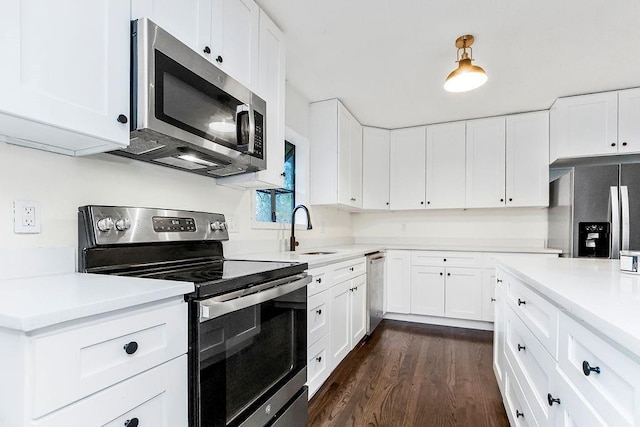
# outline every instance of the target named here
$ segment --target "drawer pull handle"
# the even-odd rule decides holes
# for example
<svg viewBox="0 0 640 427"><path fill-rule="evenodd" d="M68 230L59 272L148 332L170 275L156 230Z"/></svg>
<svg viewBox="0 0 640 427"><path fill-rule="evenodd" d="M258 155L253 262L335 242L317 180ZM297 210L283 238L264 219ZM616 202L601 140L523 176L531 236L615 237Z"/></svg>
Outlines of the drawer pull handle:
<svg viewBox="0 0 640 427"><path fill-rule="evenodd" d="M583 361L582 368L583 368L583 372L585 376L589 376L592 372L599 374L601 373L600 367L597 366L593 367L587 362L589 361Z"/></svg>
<svg viewBox="0 0 640 427"><path fill-rule="evenodd" d="M353 272L354 271L354 267L350 267L349 270Z"/></svg>
<svg viewBox="0 0 640 427"><path fill-rule="evenodd" d="M323 310L320 309L316 310L316 313L319 315L323 314L322 313L322 311Z"/></svg>
<svg viewBox="0 0 640 427"><path fill-rule="evenodd" d="M526 301L522 300L518 298L518 306L522 305L526 305Z"/></svg>
<svg viewBox="0 0 640 427"><path fill-rule="evenodd" d="M124 345L124 349L127 354L130 355L134 354L137 350L138 349L138 345L137 342L133 341ZM137 422L136 420L136 424L137 426Z"/></svg>
<svg viewBox="0 0 640 427"><path fill-rule="evenodd" d="M559 398L554 398L549 392L547 396L549 406L553 406L554 403L561 404L561 402Z"/></svg>
<svg viewBox="0 0 640 427"><path fill-rule="evenodd" d="M519 418L521 417L524 418L524 413L520 412L517 409L516 411L516 417Z"/></svg>
<svg viewBox="0 0 640 427"><path fill-rule="evenodd" d="M319 362L323 361L322 360L322 358L323 357L320 356L316 357L316 361Z"/></svg>
<svg viewBox="0 0 640 427"><path fill-rule="evenodd" d="M316 282L320 284L322 282L322 278L318 278L317 277Z"/></svg>
<svg viewBox="0 0 640 427"><path fill-rule="evenodd" d="M504 281L501 279L497 279L497 283L501 283Z"/></svg>
<svg viewBox="0 0 640 427"><path fill-rule="evenodd" d="M526 346L522 345L521 346L518 342L517 347L518 351L521 351L526 350Z"/></svg>
<svg viewBox="0 0 640 427"><path fill-rule="evenodd" d="M124 423L124 427L136 427L139 425L139 421L138 418L133 418L129 420L126 420Z"/></svg>

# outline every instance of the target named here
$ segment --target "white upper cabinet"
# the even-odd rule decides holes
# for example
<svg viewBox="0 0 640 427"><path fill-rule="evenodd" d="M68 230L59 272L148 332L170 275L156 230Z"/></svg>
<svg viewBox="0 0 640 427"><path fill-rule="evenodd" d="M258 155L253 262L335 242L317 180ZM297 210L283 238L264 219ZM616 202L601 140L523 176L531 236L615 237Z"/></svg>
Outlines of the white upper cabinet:
<svg viewBox="0 0 640 427"><path fill-rule="evenodd" d="M200 23L199 12L200 0L184 0L177 2L174 0L132 0L131 7L131 19L134 20L141 18L146 17L188 46L204 55L203 50L199 49L198 40L199 35L198 31Z"/></svg>
<svg viewBox="0 0 640 427"><path fill-rule="evenodd" d="M310 196L311 204L320 205L335 205L348 208L362 208L362 127L348 110L336 99L326 100L310 104Z"/></svg>
<svg viewBox="0 0 640 427"><path fill-rule="evenodd" d="M83 155L125 147L129 142L129 101L130 3L124 0L69 0L63 3L41 0L4 0L0 17L0 55L3 65L0 70L0 133L8 142L71 155Z"/></svg>
<svg viewBox="0 0 640 427"><path fill-rule="evenodd" d="M548 206L548 194L549 170L547 162L549 147L549 116L547 111L536 112L513 115L506 118L506 198L505 202L507 206Z"/></svg>
<svg viewBox="0 0 640 427"><path fill-rule="evenodd" d="M484 119L466 121L466 206L470 208L479 208L500 207L505 205L505 117L496 117Z"/></svg>
<svg viewBox="0 0 640 427"><path fill-rule="evenodd" d="M259 75L257 87L253 89L267 102L266 121L266 140L268 141L266 153L267 159L267 169L258 172L237 175L216 179L217 184L232 186L239 188L281 188L284 184L284 156L285 122L285 39L282 33L264 11L260 10L259 17L259 41L258 64Z"/></svg>
<svg viewBox="0 0 640 427"><path fill-rule="evenodd" d="M204 53L209 60L235 79L255 91L258 84L258 68L257 64L259 44L259 21L260 9L253 0L200 0L200 23L198 27L198 51Z"/></svg>
<svg viewBox="0 0 640 427"><path fill-rule="evenodd" d="M425 205L425 126L394 130L390 131L390 209L397 210L423 209Z"/></svg>
<svg viewBox="0 0 640 427"><path fill-rule="evenodd" d="M426 131L426 208L431 209L454 208L465 208L465 122L450 123L427 126Z"/></svg>
<svg viewBox="0 0 640 427"><path fill-rule="evenodd" d="M619 141L618 148L618 153L640 152L640 88L632 89L620 91L618 93L618 137Z"/></svg>
<svg viewBox="0 0 640 427"><path fill-rule="evenodd" d="M363 209L388 210L390 205L389 198L389 154L390 134L389 130L369 127L363 127L363 142L362 146L363 172Z"/></svg>
<svg viewBox="0 0 640 427"><path fill-rule="evenodd" d="M551 123L551 143L550 164L559 159L565 158L634 153L640 152L640 88L619 91L607 92L563 98L557 99L550 111Z"/></svg>

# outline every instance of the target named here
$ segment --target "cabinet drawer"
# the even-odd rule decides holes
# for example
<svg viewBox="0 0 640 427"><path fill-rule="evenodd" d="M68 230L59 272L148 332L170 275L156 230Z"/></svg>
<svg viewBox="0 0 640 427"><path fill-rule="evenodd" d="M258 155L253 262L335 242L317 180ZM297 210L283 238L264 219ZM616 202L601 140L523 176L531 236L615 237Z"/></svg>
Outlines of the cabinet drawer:
<svg viewBox="0 0 640 427"><path fill-rule="evenodd" d="M513 252L507 253L487 252L482 255L482 268L495 268L497 263L495 258L527 257L532 259L553 258L557 258L558 254L531 253L519 253Z"/></svg>
<svg viewBox="0 0 640 427"><path fill-rule="evenodd" d="M553 397L560 399L561 405L554 404L552 411L553 415L552 420L552 425L560 427L568 427L585 426L590 427L619 426L627 424L619 424L612 418L610 419L605 417L607 423L603 419L591 405L592 402L587 402L581 394L562 373L558 368L554 378Z"/></svg>
<svg viewBox="0 0 640 427"><path fill-rule="evenodd" d="M307 287L307 295L311 296L324 291L328 289L332 286L333 282L332 277L333 269L329 266L308 270L308 274L312 276L312 280Z"/></svg>
<svg viewBox="0 0 640 427"><path fill-rule="evenodd" d="M337 263L333 265L333 283L336 284L345 281L366 273L366 263L365 258L358 258L356 259Z"/></svg>
<svg viewBox="0 0 640 427"><path fill-rule="evenodd" d="M505 391L504 398L505 408L510 421L511 426L524 427L530 427L539 425L536 421L530 408L524 396L524 394L520 386L513 376L508 373L505 376Z"/></svg>
<svg viewBox="0 0 640 427"><path fill-rule="evenodd" d="M481 254L478 253L468 252L433 251L412 251L411 258L411 265L422 266L467 267L480 267L482 263Z"/></svg>
<svg viewBox="0 0 640 427"><path fill-rule="evenodd" d="M329 356L330 352L329 348L330 344L330 339L329 335L326 335L314 344L308 347L307 355L308 359L307 364L307 383L309 390L309 398L311 398L328 377L332 369Z"/></svg>
<svg viewBox="0 0 640 427"><path fill-rule="evenodd" d="M550 417L550 407L547 401L547 395L552 389L552 382L556 364L554 360L518 316L514 312L512 308L507 307L505 311L505 349L506 357L516 379L522 388L526 400L533 412L535 419L542 425L548 425Z"/></svg>
<svg viewBox="0 0 640 427"><path fill-rule="evenodd" d="M316 342L320 338L329 332L330 306L331 295L329 290L319 293L308 298L307 304L308 314L307 320L308 336L307 344L310 345Z"/></svg>
<svg viewBox="0 0 640 427"><path fill-rule="evenodd" d="M504 274L503 279L501 279L506 281L505 286L509 303L513 309L552 356L555 360L557 357L557 333L559 309L529 288L517 279L508 274Z"/></svg>
<svg viewBox="0 0 640 427"><path fill-rule="evenodd" d="M179 357L84 399L31 423L32 427L102 426L107 427L123 427L127 420L138 419L140 426L169 427L188 427L187 404L187 355Z"/></svg>
<svg viewBox="0 0 640 427"><path fill-rule="evenodd" d="M37 418L139 373L165 362L187 352L187 303L165 305L161 308L147 309L128 313L84 326L49 335L34 338L31 344L33 367L33 417ZM125 351L125 345L129 345Z"/></svg>
<svg viewBox="0 0 640 427"><path fill-rule="evenodd" d="M561 313L559 327L559 349L558 363L561 370L602 416L606 420L616 426L634 426L640 424L640 365L566 315ZM589 367L600 371L589 371ZM585 375L585 369L589 374Z"/></svg>

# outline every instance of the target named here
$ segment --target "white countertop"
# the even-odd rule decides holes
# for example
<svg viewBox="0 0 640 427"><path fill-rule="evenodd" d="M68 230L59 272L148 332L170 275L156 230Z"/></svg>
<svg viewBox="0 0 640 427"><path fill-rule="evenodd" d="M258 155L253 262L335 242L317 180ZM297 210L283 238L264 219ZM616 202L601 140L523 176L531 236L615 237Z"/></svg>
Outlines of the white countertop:
<svg viewBox="0 0 640 427"><path fill-rule="evenodd" d="M539 293L549 299L577 320L584 322L601 335L618 344L640 359L640 275L619 272L619 260L562 258L526 259L518 257L498 259L498 263L508 271L525 282Z"/></svg>
<svg viewBox="0 0 640 427"><path fill-rule="evenodd" d="M485 252L506 253L526 253L561 254L561 250L547 248L503 247L434 246L435 245L395 244L388 245L382 244L354 244L350 245L331 246L308 249L299 249L294 252L271 252L232 256L232 258L239 259L296 262L307 262L310 268L320 267L328 264L363 256L369 253L387 250L418 250L441 251ZM325 254L308 254L314 252L328 252Z"/></svg>
<svg viewBox="0 0 640 427"><path fill-rule="evenodd" d="M0 327L28 332L60 323L174 297L193 292L195 286L191 283L153 279L146 279L94 274L72 273L0 280Z"/></svg>

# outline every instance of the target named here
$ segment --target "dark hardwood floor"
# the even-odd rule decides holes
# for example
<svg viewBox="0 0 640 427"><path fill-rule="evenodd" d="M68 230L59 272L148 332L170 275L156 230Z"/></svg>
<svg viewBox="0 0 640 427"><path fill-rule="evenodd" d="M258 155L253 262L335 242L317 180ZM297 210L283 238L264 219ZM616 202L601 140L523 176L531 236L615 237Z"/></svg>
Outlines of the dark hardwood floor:
<svg viewBox="0 0 640 427"><path fill-rule="evenodd" d="M488 332L384 320L368 340L352 351L332 374L310 402L309 409L309 426L510 426L508 421L492 368L492 333Z"/></svg>

